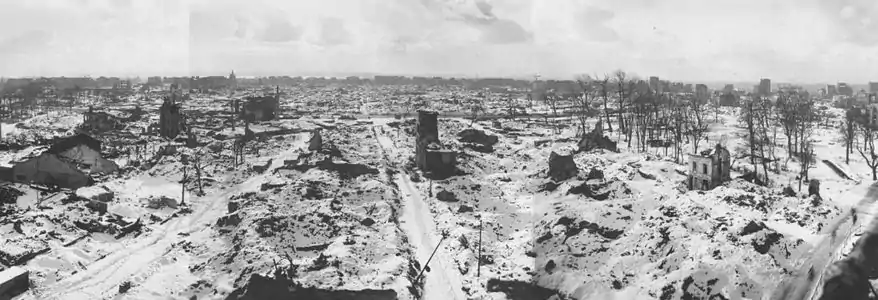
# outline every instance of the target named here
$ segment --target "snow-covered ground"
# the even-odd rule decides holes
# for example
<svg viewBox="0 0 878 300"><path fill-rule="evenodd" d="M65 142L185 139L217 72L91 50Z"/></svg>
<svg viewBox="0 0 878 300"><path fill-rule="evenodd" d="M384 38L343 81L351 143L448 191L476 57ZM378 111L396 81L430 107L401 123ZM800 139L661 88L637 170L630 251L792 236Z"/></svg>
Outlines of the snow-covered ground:
<svg viewBox="0 0 878 300"><path fill-rule="evenodd" d="M451 118L439 120L440 138L445 146L458 151L458 175L429 182L413 165L416 123L411 119L370 118L367 122L310 117L249 125L260 136L259 149L247 149L243 165L232 166L232 137L244 134L240 123L234 129L208 114L228 110L208 98L192 102L189 108L206 114L193 122L204 145L200 150L180 147L174 153L152 156L164 141L147 139L145 159L117 157L123 171L101 179L96 186L114 193L105 215L98 215L82 201L18 185L25 193L13 203L0 206L15 213L0 217L0 254L34 254L23 266L31 272L33 287L19 299L223 299L245 295L255 297L277 285L294 284L299 291L363 293L368 289L386 299L643 299L765 299L812 268L820 270L849 251L859 229L874 217L877 189L872 186L871 172L856 151L847 162L835 128L820 128L814 139L817 161L808 177L820 180L822 200L807 196L807 182L799 192L797 162L791 161L770 176L773 184L764 188L737 178L711 191L690 191L685 188L686 165L674 162L672 150L649 148L644 154L632 148L614 131L605 134L619 143L620 153L598 150L573 154L579 174L555 184L547 176L549 154L576 148L576 126L567 126L559 135L542 119L500 120L502 125ZM13 124L0 124L4 137L69 134L68 130L83 121L77 113L52 112ZM733 152L741 144L741 129L731 110L718 115L701 150L721 141ZM457 134L470 127L498 137L492 151L482 151L458 140ZM193 179L183 185L183 152L203 162L203 194ZM1 154L0 163L5 166L45 150L44 144ZM320 127L324 143L320 151L309 150L310 131ZM110 149L126 149L133 141L107 136ZM733 178L750 167L745 159L735 161ZM822 160L831 161L854 179L845 179ZM157 200L187 205L156 208ZM452 192L457 200L439 199L439 192ZM143 227L121 235L118 228L131 228L134 223ZM778 157L787 157L784 147L776 147ZM783 195L784 186L792 187L794 195ZM93 231L114 224L116 230ZM685 144L683 150L691 153L693 145Z"/></svg>

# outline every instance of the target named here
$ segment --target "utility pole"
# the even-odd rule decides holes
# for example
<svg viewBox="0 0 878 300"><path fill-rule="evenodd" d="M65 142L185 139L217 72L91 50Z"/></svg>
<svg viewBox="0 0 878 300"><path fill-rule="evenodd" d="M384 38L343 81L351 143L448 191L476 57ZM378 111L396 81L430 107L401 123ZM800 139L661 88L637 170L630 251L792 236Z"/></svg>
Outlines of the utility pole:
<svg viewBox="0 0 878 300"><path fill-rule="evenodd" d="M435 254L438 250L441 244L441 243L446 237L444 234L438 243L437 243L436 247L424 265L424 266L416 278L416 280L420 279L420 278L428 266L429 263Z"/></svg>
<svg viewBox="0 0 878 300"><path fill-rule="evenodd" d="M181 180L181 201L180 206L185 205L185 185L187 178L187 170L186 165L188 162L187 156L183 156L182 158L183 168L183 176Z"/></svg>
<svg viewBox="0 0 878 300"><path fill-rule="evenodd" d="M482 234L483 222L480 213L479 218L479 233L478 252L478 256L477 260L478 264L477 271L477 278L480 278L481 261L482 257Z"/></svg>

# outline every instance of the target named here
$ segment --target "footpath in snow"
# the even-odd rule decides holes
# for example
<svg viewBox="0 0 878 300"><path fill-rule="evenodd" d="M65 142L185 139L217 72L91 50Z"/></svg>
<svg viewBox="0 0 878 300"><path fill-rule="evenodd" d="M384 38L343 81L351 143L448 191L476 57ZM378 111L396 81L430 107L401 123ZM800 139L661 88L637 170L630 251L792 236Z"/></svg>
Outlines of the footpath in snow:
<svg viewBox="0 0 878 300"><path fill-rule="evenodd" d="M401 219L402 225L408 236L411 244L415 249L415 254L422 268L436 247L441 238L437 233L434 221L429 209L424 201L426 200L412 183L405 177L402 172L396 175L393 179L399 187L404 209ZM463 300L468 299L462 290L462 279L457 270L447 264L451 261L440 248L433 257L429 264L430 270L422 275L425 282L423 300ZM375 133L377 139L386 155L394 157L398 154L391 140L385 136L384 127L376 127Z"/></svg>

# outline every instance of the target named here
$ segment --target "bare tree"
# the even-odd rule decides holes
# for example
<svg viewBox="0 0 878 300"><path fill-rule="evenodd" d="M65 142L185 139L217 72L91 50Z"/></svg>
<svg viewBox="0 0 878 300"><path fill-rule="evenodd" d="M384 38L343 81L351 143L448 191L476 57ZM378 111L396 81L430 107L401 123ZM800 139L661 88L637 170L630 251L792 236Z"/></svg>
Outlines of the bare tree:
<svg viewBox="0 0 878 300"><path fill-rule="evenodd" d="M776 117L782 126L784 134L787 139L787 150L791 158L793 156L797 147L797 125L799 118L795 103L796 99L793 94L780 92L778 95L779 99L777 101Z"/></svg>
<svg viewBox="0 0 878 300"><path fill-rule="evenodd" d="M516 118L517 112L517 108L515 99L514 99L510 93L505 94L505 101L507 108L507 113L509 118L513 120Z"/></svg>
<svg viewBox="0 0 878 300"><path fill-rule="evenodd" d="M624 121L623 114L625 110L626 106L626 100L630 95L630 89L628 89L628 77L627 73L622 70L616 70L613 75L617 89L616 91L618 96L618 112L617 110L619 124L619 128L622 132L626 132L628 136L630 142L630 131L626 130L628 129Z"/></svg>
<svg viewBox="0 0 878 300"><path fill-rule="evenodd" d="M609 75L605 74L602 78L597 81L600 89L600 94L603 101L603 109L606 120L607 127L608 131L612 132L613 130L612 123L610 117L608 105L609 97L610 92L611 94L612 87L610 82L611 78Z"/></svg>
<svg viewBox="0 0 878 300"><path fill-rule="evenodd" d="M587 131L587 125L588 119L594 115L594 112L592 108L592 103L597 96L597 89L594 88L593 81L588 75L582 75L577 78L577 82L582 90L581 96L574 98L576 110L575 110L578 121L579 119L580 125L579 132L583 134Z"/></svg>
<svg viewBox="0 0 878 300"><path fill-rule="evenodd" d="M863 141L857 149L866 162L866 163L870 168L872 172L872 176L873 180L878 180L878 174L876 174L876 170L878 170L878 155L875 151L874 142L876 137L876 133L875 127L865 122L861 122L858 126L861 130Z"/></svg>
<svg viewBox="0 0 878 300"><path fill-rule="evenodd" d="M692 139L694 154L698 154L699 143L706 137L708 130L708 125L704 117L704 104L700 103L697 99L693 99L690 103L690 107L688 124L689 124L687 132Z"/></svg>
<svg viewBox="0 0 878 300"><path fill-rule="evenodd" d="M194 157L193 164L196 173L196 177L198 189L198 193L199 197L204 195L202 181L202 164L201 157L205 154L199 150Z"/></svg>
<svg viewBox="0 0 878 300"><path fill-rule="evenodd" d="M859 112L854 109L847 109L845 115L843 123L844 126L839 127L843 142L845 143L846 154L845 159L845 163L849 165L850 155L853 149L853 142L857 139L857 135L855 131L855 122L858 117Z"/></svg>
<svg viewBox="0 0 878 300"><path fill-rule="evenodd" d="M485 111L484 104L484 100L479 100L477 99L471 104L470 109L470 114L471 122L470 127L472 127L480 115L482 115Z"/></svg>
<svg viewBox="0 0 878 300"><path fill-rule="evenodd" d="M759 139L757 131L756 122L757 116L756 116L758 108L756 102L762 100L757 98L746 102L741 108L739 118L739 122L744 123L746 127L746 138L742 146L746 148L747 153L743 155L750 158L750 162L753 167L754 174L758 174L757 162L756 160L757 156L758 142Z"/></svg>
<svg viewBox="0 0 878 300"><path fill-rule="evenodd" d="M552 120L554 130L556 134L561 130L557 124L558 112L558 108L560 97L554 90L548 90L545 92L545 96L544 100L545 104L549 106L552 111L553 117L553 122ZM548 125L548 120L547 123Z"/></svg>

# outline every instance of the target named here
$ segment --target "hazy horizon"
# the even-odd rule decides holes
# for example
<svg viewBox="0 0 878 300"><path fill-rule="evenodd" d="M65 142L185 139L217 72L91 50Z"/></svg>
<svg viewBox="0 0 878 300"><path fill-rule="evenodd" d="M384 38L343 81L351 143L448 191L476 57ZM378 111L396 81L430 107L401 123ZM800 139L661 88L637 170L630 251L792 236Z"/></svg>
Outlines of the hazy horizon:
<svg viewBox="0 0 878 300"><path fill-rule="evenodd" d="M878 3L864 0L822 1L818 0L668 1L635 0L614 2L561 0L530 1L524 0L325 0L321 1L161 0L0 0L0 77L61 76L113 76L122 77L227 75L232 69L242 76L344 76L348 74L379 74L413 76L533 78L538 73L545 79L570 79L579 74L604 74L619 68L642 78L653 76L680 82L756 82L762 77L777 82L814 84L835 82L862 83L878 80L878 62L869 56L878 51L878 21L869 17L878 11Z"/></svg>

